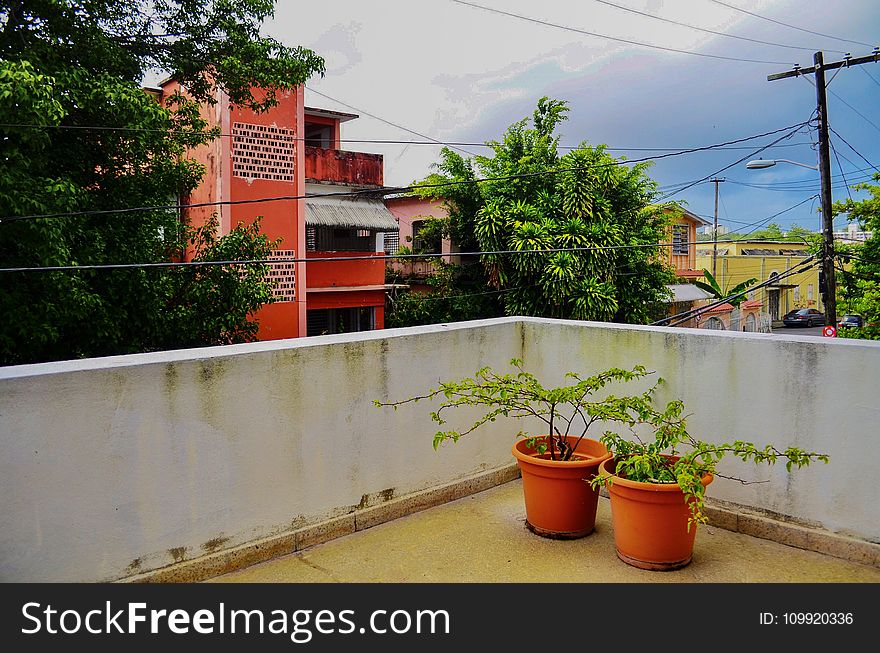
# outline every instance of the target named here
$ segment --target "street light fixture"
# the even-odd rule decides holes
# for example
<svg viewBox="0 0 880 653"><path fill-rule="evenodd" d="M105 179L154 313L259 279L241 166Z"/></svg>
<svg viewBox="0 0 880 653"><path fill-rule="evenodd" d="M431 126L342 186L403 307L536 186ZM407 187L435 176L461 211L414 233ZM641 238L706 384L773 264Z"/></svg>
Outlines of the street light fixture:
<svg viewBox="0 0 880 653"><path fill-rule="evenodd" d="M802 163L785 159L766 160L762 159L749 161L746 165L746 168L751 169L762 169L774 166L778 163L787 163L818 171L819 169L818 165L812 166Z"/></svg>

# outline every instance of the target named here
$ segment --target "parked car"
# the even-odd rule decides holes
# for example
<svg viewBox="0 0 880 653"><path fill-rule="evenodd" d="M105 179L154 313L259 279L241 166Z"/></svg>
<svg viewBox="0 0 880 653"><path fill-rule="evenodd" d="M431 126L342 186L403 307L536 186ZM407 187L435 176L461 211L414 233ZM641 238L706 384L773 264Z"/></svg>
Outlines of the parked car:
<svg viewBox="0 0 880 653"><path fill-rule="evenodd" d="M847 314L842 317L838 324L838 328L860 328L864 326L864 321L861 315L853 314Z"/></svg>
<svg viewBox="0 0 880 653"><path fill-rule="evenodd" d="M825 324L825 315L814 308L801 308L792 313L787 314L782 321L785 326L805 326L809 327L821 325Z"/></svg>

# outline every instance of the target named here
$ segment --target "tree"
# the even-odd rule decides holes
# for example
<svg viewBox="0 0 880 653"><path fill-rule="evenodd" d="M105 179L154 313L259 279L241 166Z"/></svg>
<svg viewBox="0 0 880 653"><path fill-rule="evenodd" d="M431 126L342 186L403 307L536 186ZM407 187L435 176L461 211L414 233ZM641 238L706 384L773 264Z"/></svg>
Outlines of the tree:
<svg viewBox="0 0 880 653"><path fill-rule="evenodd" d="M736 307L746 300L746 295L742 295L737 297L730 297L733 295L738 295L759 280L756 278L752 278L740 283L728 290L722 290L716 279L707 269L703 269L702 272L707 281L693 281L694 285L710 293L715 297L719 299L729 298L727 302Z"/></svg>
<svg viewBox="0 0 880 653"><path fill-rule="evenodd" d="M880 339L880 234L880 184L863 183L852 186L857 190L867 191L870 197L857 201L851 198L833 203L834 214L846 214L849 221L856 221L873 234L863 243L835 243L836 258L844 263L837 276L841 291L838 295L838 314L851 313L862 315L867 328L857 329L841 329L837 334L848 337ZM874 173L874 182L880 182L880 174Z"/></svg>
<svg viewBox="0 0 880 653"><path fill-rule="evenodd" d="M242 227L217 240L210 226L196 231L181 223L176 209L162 209L114 213L118 208L168 206L197 186L205 170L185 154L218 136L199 115L200 103L216 103L216 89L223 89L232 103L263 111L277 103L277 94L323 71L323 60L308 49L286 47L259 34L260 25L274 10L269 0L146 0L140 3L105 0L6 0L0 9L0 215L0 242L3 268L177 261L187 246L196 248L199 260L264 259L274 246L254 227ZM266 266L209 268L0 273L0 365L252 340L257 327L249 321L259 306L271 300ZM140 87L146 73L165 70L188 89L163 107ZM27 215L86 212L62 217L31 218Z"/></svg>
<svg viewBox="0 0 880 653"><path fill-rule="evenodd" d="M429 292L407 291L401 294L391 293L385 324L390 328L498 317L504 314L497 292L486 290L485 278L480 272L478 267L471 265L457 265L438 262L438 269L424 281L430 288ZM397 282L406 280L391 275L388 281Z"/></svg>
<svg viewBox="0 0 880 653"><path fill-rule="evenodd" d="M645 174L648 164L625 165L607 154L604 146L593 147L585 143L560 157L555 131L569 109L564 100L540 99L529 127L527 118L511 125L500 140L487 143L494 154L467 160L445 147L436 173L417 185L416 192L425 197L444 200L450 211L450 232L463 251L479 250L489 287L502 293L506 314L645 323L660 315L674 276L663 261L658 246L664 240L668 219L661 206L651 206L657 185ZM583 251L535 252L531 250L568 250L579 248ZM501 251L523 252L515 254L492 254Z"/></svg>

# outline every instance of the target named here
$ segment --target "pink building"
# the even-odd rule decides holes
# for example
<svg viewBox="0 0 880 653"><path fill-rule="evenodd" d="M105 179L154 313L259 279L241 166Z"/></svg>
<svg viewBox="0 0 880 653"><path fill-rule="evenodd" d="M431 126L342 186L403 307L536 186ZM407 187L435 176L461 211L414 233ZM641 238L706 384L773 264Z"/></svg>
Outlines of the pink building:
<svg viewBox="0 0 880 653"><path fill-rule="evenodd" d="M384 233L397 233L397 223L380 198L352 196L352 192L383 187L383 160L382 155L340 151L340 125L359 116L304 106L302 86L281 95L278 105L264 114L229 105L228 98L218 96L216 105L203 107L202 112L210 127L218 126L223 136L191 154L207 168L201 185L182 203L191 204L288 197L299 199L195 208L186 211L193 224L204 224L213 212L218 212L220 235L228 233L236 224L253 222L257 216L263 216L262 230L271 239L283 239L274 259L298 259L297 263L279 262L271 268L277 302L263 307L257 315L260 324L259 339L265 340L384 328ZM164 97L178 89L177 82L166 81L160 86ZM306 262L302 259L334 259L354 257L364 260Z"/></svg>

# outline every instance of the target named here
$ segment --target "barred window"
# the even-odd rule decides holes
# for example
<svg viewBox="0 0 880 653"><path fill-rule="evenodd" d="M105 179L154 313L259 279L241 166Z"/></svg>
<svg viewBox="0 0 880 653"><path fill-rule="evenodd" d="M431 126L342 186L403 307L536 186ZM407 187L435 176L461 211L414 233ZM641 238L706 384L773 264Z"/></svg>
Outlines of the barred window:
<svg viewBox="0 0 880 653"><path fill-rule="evenodd" d="M679 255L687 255L689 246L688 233L689 229L687 225L674 225L673 228L672 253Z"/></svg>
<svg viewBox="0 0 880 653"><path fill-rule="evenodd" d="M385 232L384 237L384 250L385 254L396 254L399 248L399 232Z"/></svg>

